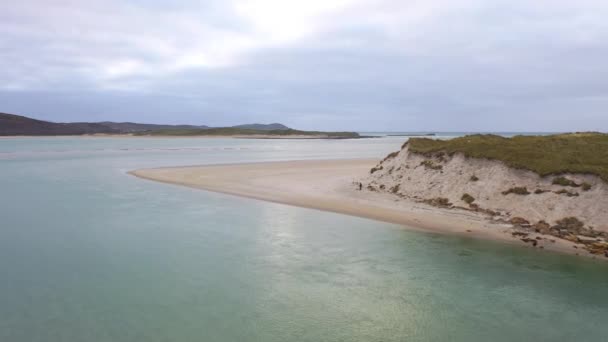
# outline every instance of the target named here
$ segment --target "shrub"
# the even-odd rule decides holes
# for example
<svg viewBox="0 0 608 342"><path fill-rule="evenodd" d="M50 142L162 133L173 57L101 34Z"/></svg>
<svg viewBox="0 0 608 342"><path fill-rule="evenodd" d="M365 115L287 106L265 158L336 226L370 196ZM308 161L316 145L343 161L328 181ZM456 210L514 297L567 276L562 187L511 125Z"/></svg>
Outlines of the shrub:
<svg viewBox="0 0 608 342"><path fill-rule="evenodd" d="M569 197L574 197L579 196L579 193L575 192L571 192L564 189L561 189L561 190L554 192L557 194L564 194L568 196Z"/></svg>
<svg viewBox="0 0 608 342"><path fill-rule="evenodd" d="M479 180L479 179L476 175L472 175L470 178L470 181L475 182Z"/></svg>
<svg viewBox="0 0 608 342"><path fill-rule="evenodd" d="M467 193L466 193L462 195L461 200L462 200L468 204L470 205L471 204L475 201L475 198L469 194Z"/></svg>
<svg viewBox="0 0 608 342"><path fill-rule="evenodd" d="M581 185L583 191L589 191L591 188L592 187L591 184L587 183L588 182L583 182Z"/></svg>
<svg viewBox="0 0 608 342"><path fill-rule="evenodd" d="M580 185L573 181L565 177L561 176L553 179L552 184L557 185L575 187L579 187Z"/></svg>
<svg viewBox="0 0 608 342"><path fill-rule="evenodd" d="M425 169L440 170L444 169L442 165L435 164L432 160L425 160L421 162L420 165L425 167Z"/></svg>
<svg viewBox="0 0 608 342"><path fill-rule="evenodd" d="M381 165L379 165L374 167L370 170L370 174L372 174L383 169L383 166Z"/></svg>
<svg viewBox="0 0 608 342"><path fill-rule="evenodd" d="M393 152L387 155L383 160L383 162L393 158L397 156L398 155L400 151L396 151L394 152Z"/></svg>
<svg viewBox="0 0 608 342"><path fill-rule="evenodd" d="M565 217L560 220L556 221L556 225L552 227L552 228L560 230L560 229L564 229L570 232L578 233L579 232L584 228L584 223L579 220L578 218L574 217Z"/></svg>
<svg viewBox="0 0 608 342"><path fill-rule="evenodd" d="M429 204L433 206L442 207L451 207L452 205L447 198L437 197L436 198L428 199L427 199L422 202Z"/></svg>
<svg viewBox="0 0 608 342"><path fill-rule="evenodd" d="M534 192L534 194L540 194L545 193L550 191L548 190L536 189Z"/></svg>
<svg viewBox="0 0 608 342"><path fill-rule="evenodd" d="M542 220L538 222L532 227L534 228L536 232L538 232L542 234L549 234L550 232L550 225L546 222L543 220Z"/></svg>
<svg viewBox="0 0 608 342"><path fill-rule="evenodd" d="M390 189L391 192L395 194L399 191L400 187L400 184L398 184L394 186Z"/></svg>
<svg viewBox="0 0 608 342"><path fill-rule="evenodd" d="M527 220L521 217L512 217L509 222L514 225L521 226L529 226L530 224L531 223Z"/></svg>
<svg viewBox="0 0 608 342"><path fill-rule="evenodd" d="M513 194L522 195L529 195L530 193L526 187L514 187L502 192L503 195Z"/></svg>

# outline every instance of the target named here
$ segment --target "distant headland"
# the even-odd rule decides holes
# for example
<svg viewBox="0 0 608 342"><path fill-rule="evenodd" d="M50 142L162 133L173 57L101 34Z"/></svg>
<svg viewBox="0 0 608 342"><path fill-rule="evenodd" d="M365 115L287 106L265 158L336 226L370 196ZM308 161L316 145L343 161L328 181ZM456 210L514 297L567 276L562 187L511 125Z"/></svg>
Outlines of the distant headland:
<svg viewBox="0 0 608 342"><path fill-rule="evenodd" d="M338 132L308 131L293 129L280 123L262 124L257 123L251 124L245 124L227 127L211 127L204 125L177 125L151 124L127 122L79 122L61 123L39 120L19 115L4 113L0 113L0 136L85 136L89 135L104 136L136 136L205 137L261 138L268 139L290 138L313 139L349 139L364 138L355 132Z"/></svg>

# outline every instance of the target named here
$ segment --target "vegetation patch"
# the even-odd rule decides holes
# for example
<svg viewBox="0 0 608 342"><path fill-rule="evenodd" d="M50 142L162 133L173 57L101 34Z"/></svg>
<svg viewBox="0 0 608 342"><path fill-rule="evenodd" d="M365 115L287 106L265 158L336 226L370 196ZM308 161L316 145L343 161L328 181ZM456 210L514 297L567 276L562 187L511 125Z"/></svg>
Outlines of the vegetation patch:
<svg viewBox="0 0 608 342"><path fill-rule="evenodd" d="M526 187L514 187L502 192L503 195L513 194L522 195L529 195L530 193Z"/></svg>
<svg viewBox="0 0 608 342"><path fill-rule="evenodd" d="M581 185L574 181L562 176L561 176L553 179L552 184L557 185L574 187L578 187Z"/></svg>
<svg viewBox="0 0 608 342"><path fill-rule="evenodd" d="M470 205L471 204L475 201L475 198L469 194L468 193L464 193L461 198L463 201Z"/></svg>
<svg viewBox="0 0 608 342"><path fill-rule="evenodd" d="M534 194L540 194L548 192L550 192L550 190L546 190L540 189L537 188L534 192Z"/></svg>
<svg viewBox="0 0 608 342"><path fill-rule="evenodd" d="M591 184L587 183L588 182L583 182L581 185L582 190L584 191L588 191L592 188Z"/></svg>
<svg viewBox="0 0 608 342"><path fill-rule="evenodd" d="M570 233L578 234L582 233L584 227L584 223L575 217L566 217L562 219L557 221L555 225L551 229L562 230L566 231Z"/></svg>
<svg viewBox="0 0 608 342"><path fill-rule="evenodd" d="M528 227L530 226L530 222L527 220L521 217L514 217L509 220L509 222L512 224L517 226Z"/></svg>
<svg viewBox="0 0 608 342"><path fill-rule="evenodd" d="M608 182L608 134L596 133L573 133L542 136L518 136L507 138L495 135L471 135L448 140L438 140L427 138L410 138L407 144L411 152L423 154L429 156L439 152L444 152L448 154L461 153L468 157L502 161L509 167L533 171L541 176L555 175L569 173L594 174Z"/></svg>
<svg viewBox="0 0 608 342"><path fill-rule="evenodd" d="M400 151L397 151L393 152L389 154L384 158L382 162L386 161L390 159L394 158L398 155Z"/></svg>
<svg viewBox="0 0 608 342"><path fill-rule="evenodd" d="M370 170L370 174L372 174L378 171L383 170L383 166L382 165L378 165L374 167Z"/></svg>
<svg viewBox="0 0 608 342"><path fill-rule="evenodd" d="M475 182L476 182L480 179L475 175L473 175L470 177L470 181Z"/></svg>
<svg viewBox="0 0 608 342"><path fill-rule="evenodd" d="M438 170L442 170L444 166L437 164L431 160L425 160L421 162L420 165L425 167L425 169Z"/></svg>
<svg viewBox="0 0 608 342"><path fill-rule="evenodd" d="M550 232L550 228L551 228L549 224L543 220L540 220L542 221L537 222L533 227L536 232L543 234L549 234Z"/></svg>
<svg viewBox="0 0 608 342"><path fill-rule="evenodd" d="M555 192L557 194L561 195L565 195L569 197L575 197L579 196L579 193L575 192L573 192L563 189L560 190Z"/></svg>
<svg viewBox="0 0 608 342"><path fill-rule="evenodd" d="M446 198L441 197L437 197L435 198L427 199L423 201L423 202L433 206L440 207L446 207L448 208L452 206L452 203Z"/></svg>
<svg viewBox="0 0 608 342"><path fill-rule="evenodd" d="M439 152L434 155L434 159L435 158L440 162L444 162L447 160L445 159L446 153L444 152Z"/></svg>
<svg viewBox="0 0 608 342"><path fill-rule="evenodd" d="M390 188L391 193L396 194L400 189L400 184L398 184Z"/></svg>

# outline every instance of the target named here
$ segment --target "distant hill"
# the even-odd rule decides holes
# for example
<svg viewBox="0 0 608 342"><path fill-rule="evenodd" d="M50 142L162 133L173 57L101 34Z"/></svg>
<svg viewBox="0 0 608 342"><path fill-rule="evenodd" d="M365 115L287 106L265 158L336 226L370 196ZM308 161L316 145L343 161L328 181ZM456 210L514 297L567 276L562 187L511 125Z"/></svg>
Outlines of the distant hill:
<svg viewBox="0 0 608 342"><path fill-rule="evenodd" d="M152 124L147 124L128 122L111 122L108 121L104 122L99 122L98 124L105 126L117 131L124 133L138 132L158 130L177 129L205 129L209 127L205 125L196 126L194 125L174 125Z"/></svg>
<svg viewBox="0 0 608 342"><path fill-rule="evenodd" d="M244 129L259 130L264 130L262 131L271 130L289 130L290 128L282 124L278 123L264 124L255 123L253 124L247 124L232 126L232 128Z"/></svg>
<svg viewBox="0 0 608 342"><path fill-rule="evenodd" d="M345 138L360 137L354 132L323 132L294 130L280 123L262 124L257 123L238 125L230 127L210 127L203 125L178 125L146 124L130 122L112 122L108 121L91 123L87 122L59 123L34 119L19 115L0 113L0 136L26 135L43 136L68 135L103 134L126 134L167 136L228 135L245 135L296 136L294 135L336 138Z"/></svg>
<svg viewBox="0 0 608 342"><path fill-rule="evenodd" d="M118 132L111 128L97 123L57 123L33 119L26 117L12 114L0 113L0 136L19 135L74 135L91 134L104 133L109 134Z"/></svg>
<svg viewBox="0 0 608 342"><path fill-rule="evenodd" d="M341 139L362 138L357 132L333 132L311 131L304 131L291 129L281 130L265 130L230 127L215 127L217 128L197 129L190 129L180 130L176 129L152 131L136 133L134 135L151 136L235 136L239 137L257 136L267 138L280 138L299 137L325 139Z"/></svg>
<svg viewBox="0 0 608 342"><path fill-rule="evenodd" d="M123 134L144 132L148 131L169 130L202 129L207 129L209 126L202 125L198 126L194 125L175 125L147 124L128 122L101 122L91 123L87 122L59 123L34 119L19 115L4 113L0 113L0 136L23 135L48 136L61 135L105 134Z"/></svg>

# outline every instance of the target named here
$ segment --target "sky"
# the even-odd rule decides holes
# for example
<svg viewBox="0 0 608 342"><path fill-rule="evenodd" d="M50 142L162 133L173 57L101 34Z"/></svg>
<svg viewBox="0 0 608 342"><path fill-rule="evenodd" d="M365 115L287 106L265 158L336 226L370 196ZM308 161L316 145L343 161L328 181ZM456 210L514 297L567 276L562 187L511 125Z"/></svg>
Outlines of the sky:
<svg viewBox="0 0 608 342"><path fill-rule="evenodd" d="M121 0L23 0L0 2L0 111L54 121L130 121L150 123L176 123L222 126L255 122L266 123L279 122L298 129L381 131L608 131L608 0L344 0L209 0L205 1Z"/></svg>

